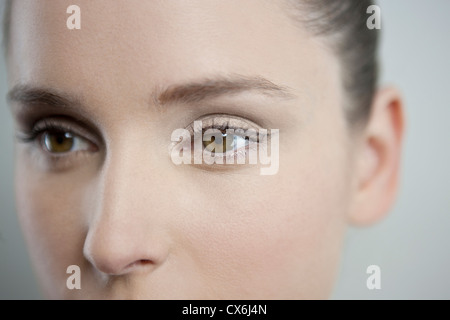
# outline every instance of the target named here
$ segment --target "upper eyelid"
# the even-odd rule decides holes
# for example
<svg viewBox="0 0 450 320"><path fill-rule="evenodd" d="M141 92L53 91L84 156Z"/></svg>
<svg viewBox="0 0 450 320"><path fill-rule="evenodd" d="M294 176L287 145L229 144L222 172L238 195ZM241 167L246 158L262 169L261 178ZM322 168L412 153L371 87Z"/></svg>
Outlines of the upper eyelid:
<svg viewBox="0 0 450 320"><path fill-rule="evenodd" d="M35 131L45 132L47 130L55 129L69 132L73 134L79 138L86 140L98 146L99 146L100 142L97 137L82 126L63 118L53 117L55 118L46 118L36 122L33 126L32 130Z"/></svg>
<svg viewBox="0 0 450 320"><path fill-rule="evenodd" d="M250 120L240 117L231 115L223 114L213 114L204 116L194 121L202 121L202 130L213 128L215 129L223 127L224 128L249 130L247 129L253 129L258 131L262 127ZM194 123L192 123L186 128L193 136L194 132Z"/></svg>

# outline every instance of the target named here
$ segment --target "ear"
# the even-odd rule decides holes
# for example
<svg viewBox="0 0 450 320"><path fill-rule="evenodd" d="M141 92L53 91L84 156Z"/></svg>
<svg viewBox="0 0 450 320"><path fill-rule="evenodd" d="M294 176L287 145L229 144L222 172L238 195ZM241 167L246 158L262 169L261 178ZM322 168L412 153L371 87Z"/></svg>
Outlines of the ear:
<svg viewBox="0 0 450 320"><path fill-rule="evenodd" d="M359 140L359 146L356 154L357 158L357 168L355 186L355 196L349 214L350 223L357 225L369 225L384 217L389 210L393 203L397 192L404 127L404 120L403 105L400 93L395 88L386 88L378 91L374 98L370 116L367 125L363 130L362 140Z"/></svg>

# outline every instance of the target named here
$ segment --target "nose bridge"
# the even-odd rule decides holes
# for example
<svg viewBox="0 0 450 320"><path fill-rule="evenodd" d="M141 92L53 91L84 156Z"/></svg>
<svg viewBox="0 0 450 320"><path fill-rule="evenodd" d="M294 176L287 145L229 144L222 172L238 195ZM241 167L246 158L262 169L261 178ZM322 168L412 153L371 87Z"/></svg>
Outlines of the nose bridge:
<svg viewBox="0 0 450 320"><path fill-rule="evenodd" d="M156 187L156 175L155 164L151 165L151 153L146 151L151 147L142 148L140 140L137 136L130 135L126 138L113 140L114 144L110 144L96 184L95 207L91 213L89 221L88 231L84 246L84 253L87 259L100 271L109 274L120 274L130 271L130 266L143 264L154 267L164 261L167 251L165 238L161 229L160 215L157 202L158 198L152 189Z"/></svg>
<svg viewBox="0 0 450 320"><path fill-rule="evenodd" d="M100 174L99 181L102 199L101 203L102 209L96 213L107 218L118 219L122 216L131 216L138 213L138 209L140 204L139 197L142 201L142 196L141 192L146 192L141 188L150 181L147 176L147 171L142 159L146 157L145 148L139 148L139 143L136 138L129 137L110 144Z"/></svg>

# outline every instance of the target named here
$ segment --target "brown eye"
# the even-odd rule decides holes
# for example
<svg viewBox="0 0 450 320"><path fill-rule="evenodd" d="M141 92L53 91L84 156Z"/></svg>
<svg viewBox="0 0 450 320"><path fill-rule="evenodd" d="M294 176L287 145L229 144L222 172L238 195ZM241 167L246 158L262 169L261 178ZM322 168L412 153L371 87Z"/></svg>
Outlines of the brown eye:
<svg viewBox="0 0 450 320"><path fill-rule="evenodd" d="M59 131L48 131L43 134L42 138L43 146L48 152L55 154L62 154L74 151L85 150L89 150L89 143L85 140L69 132Z"/></svg>
<svg viewBox="0 0 450 320"><path fill-rule="evenodd" d="M234 150L235 151L240 148L245 147L248 143L248 139L239 135L233 134L227 134L226 132L222 132L222 153L226 153ZM205 149L211 152L218 152L219 148L219 143L216 143L214 135L205 134L206 140L207 141L203 141L203 145Z"/></svg>
<svg viewBox="0 0 450 320"><path fill-rule="evenodd" d="M222 133L222 152L225 153L229 151L233 150L233 143L234 139L233 135L230 135L226 133ZM216 144L214 135L210 135L210 139L205 139L208 141L203 141L203 145L207 150L211 152L219 149L219 143L217 143ZM205 135L206 137L209 135Z"/></svg>
<svg viewBox="0 0 450 320"><path fill-rule="evenodd" d="M65 153L71 151L74 144L74 138L72 134L67 132L48 132L43 134L43 141L46 148L49 152L56 153Z"/></svg>

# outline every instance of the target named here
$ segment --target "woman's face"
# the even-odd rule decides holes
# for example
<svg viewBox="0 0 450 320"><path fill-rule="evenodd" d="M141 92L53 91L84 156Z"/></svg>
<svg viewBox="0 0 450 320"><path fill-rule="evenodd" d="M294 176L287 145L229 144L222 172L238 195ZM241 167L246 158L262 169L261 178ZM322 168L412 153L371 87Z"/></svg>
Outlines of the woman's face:
<svg viewBox="0 0 450 320"><path fill-rule="evenodd" d="M14 92L11 104L18 134L27 136L16 143L16 177L17 209L37 274L46 293L51 298L263 299L282 298L327 298L332 287L354 188L352 169L355 161L350 130L345 120L338 60L327 47L296 24L280 1L241 0L149 1L77 1L81 11L81 30L69 30L66 25L68 1L35 1L15 0L13 7L9 55L10 87ZM199 119L225 128L230 121L247 129L279 129L279 167L276 174L260 175L262 165L174 164L171 157L171 136L174 129L187 128ZM66 268L77 264L81 270L81 290L68 290Z"/></svg>

